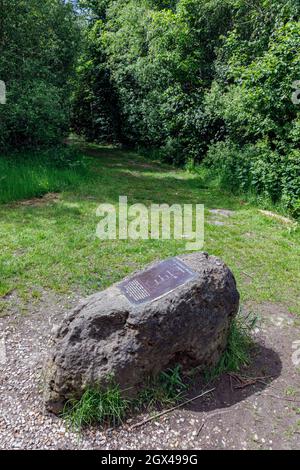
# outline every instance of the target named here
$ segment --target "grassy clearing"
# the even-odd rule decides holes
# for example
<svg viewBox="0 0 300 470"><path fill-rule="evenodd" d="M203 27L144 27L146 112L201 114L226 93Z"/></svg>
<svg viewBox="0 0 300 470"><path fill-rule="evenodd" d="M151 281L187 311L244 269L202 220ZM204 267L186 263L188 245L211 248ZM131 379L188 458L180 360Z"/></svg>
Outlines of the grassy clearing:
<svg viewBox="0 0 300 470"><path fill-rule="evenodd" d="M149 205L153 203L204 203L206 210L205 240L204 251L222 257L235 274L243 302L280 302L292 312L300 314L299 286L300 282L300 231L262 215L256 206L239 197L235 197L223 191L196 175L148 160L135 153L91 145L82 150L87 162L87 177L77 180L76 184L62 188L59 201L38 206L0 205L0 296L4 296L15 288L20 294L29 299L39 288L68 293L79 290L83 295L105 288L128 274L150 262L185 252L185 240L157 241L153 240L101 241L96 237L96 227L99 220L96 215L96 209L100 203L118 204L119 195L127 195L129 204L139 202ZM212 217L208 210L217 208L229 209L236 212L230 219L223 219L224 226L211 225Z"/></svg>

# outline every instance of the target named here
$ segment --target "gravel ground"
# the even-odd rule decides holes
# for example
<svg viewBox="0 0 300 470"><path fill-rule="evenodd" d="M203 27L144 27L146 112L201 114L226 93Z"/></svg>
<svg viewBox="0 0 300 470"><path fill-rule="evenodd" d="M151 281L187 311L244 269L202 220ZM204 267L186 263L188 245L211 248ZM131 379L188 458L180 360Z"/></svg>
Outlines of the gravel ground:
<svg viewBox="0 0 300 470"><path fill-rule="evenodd" d="M59 324L63 314L78 301L78 297L66 298L43 292L41 300L30 306L25 315L20 300L13 294L1 301L6 305L2 312L8 315L0 319L0 449L153 449L157 450L174 449L300 449L300 323L280 305L267 303L250 307L261 314L262 322L256 330L256 347L253 356L253 364L246 374L252 377L268 377L251 385L226 375L217 380L213 386L217 389L209 395L136 429L131 429L132 425L146 418L142 415L128 420L122 427L110 431L92 428L79 435L68 430L62 420L45 412L42 401L43 383L43 368L51 343L51 332ZM200 379L189 393L191 397L199 394L203 386Z"/></svg>

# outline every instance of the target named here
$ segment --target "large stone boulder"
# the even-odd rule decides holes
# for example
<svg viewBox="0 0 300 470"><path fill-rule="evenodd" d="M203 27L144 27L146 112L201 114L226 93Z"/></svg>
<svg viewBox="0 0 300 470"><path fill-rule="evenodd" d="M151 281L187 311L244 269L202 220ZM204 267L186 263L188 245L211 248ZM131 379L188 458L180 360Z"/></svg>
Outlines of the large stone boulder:
<svg viewBox="0 0 300 470"><path fill-rule="evenodd" d="M59 413L68 399L80 397L85 389L90 386L105 387L112 376L127 397L134 396L147 379L156 375L162 370L179 363L186 369L196 367L204 369L215 365L226 347L230 324L239 309L239 295L233 275L222 261L205 253L190 253L171 260L171 264L153 264L137 275L144 281L141 290L136 290L136 275L129 277L121 284L116 284L106 290L91 296L84 301L66 317L56 335L53 352L47 366L45 400L47 409L55 413Z"/></svg>

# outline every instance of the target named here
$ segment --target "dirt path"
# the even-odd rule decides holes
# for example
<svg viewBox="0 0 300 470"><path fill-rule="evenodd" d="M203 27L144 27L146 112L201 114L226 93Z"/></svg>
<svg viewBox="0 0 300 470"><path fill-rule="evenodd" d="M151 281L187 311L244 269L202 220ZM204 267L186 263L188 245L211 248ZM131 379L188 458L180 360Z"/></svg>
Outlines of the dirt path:
<svg viewBox="0 0 300 470"><path fill-rule="evenodd" d="M63 313L77 302L79 298L63 298L44 293L42 300L24 316L18 310L18 302L14 295L8 300L14 308L9 317L0 319L0 449L7 449L131 449L300 449L300 383L299 379L300 357L300 323L282 307L276 304L265 304L247 307L261 314L262 320L255 334L256 348L253 354L253 364L246 374L253 377L271 377L244 388L235 388L241 384L227 375L222 377L213 385L217 388L213 394L135 430L129 428L146 416L140 416L128 421L120 428L109 432L91 428L80 437L66 429L63 421L44 412L42 401L43 375L43 365L49 349L51 332L60 321ZM199 394L203 385L199 382L191 392L191 396Z"/></svg>

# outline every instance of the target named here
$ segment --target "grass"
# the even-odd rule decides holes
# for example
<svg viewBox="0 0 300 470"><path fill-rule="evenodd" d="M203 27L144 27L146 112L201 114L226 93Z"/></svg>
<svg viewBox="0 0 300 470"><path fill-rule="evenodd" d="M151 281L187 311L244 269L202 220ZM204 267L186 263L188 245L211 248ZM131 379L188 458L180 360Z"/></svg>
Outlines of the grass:
<svg viewBox="0 0 300 470"><path fill-rule="evenodd" d="M236 278L243 303L278 302L295 314L300 314L299 286L300 282L300 232L298 228L291 229L279 221L266 217L259 212L258 207L246 201L241 197L235 197L223 191L196 175L145 159L136 153L91 145L81 149L86 158L86 175L82 175L73 169L74 178L54 186L46 185L45 189L60 191L60 198L56 202L39 205L0 205L0 304L6 300L5 296L14 289L24 299L32 300L32 293L42 289L70 294L75 291L85 295L107 287L137 269L152 261L185 253L185 240L152 240L100 241L96 236L96 227L99 220L96 215L96 209L100 203L118 204L119 195L127 195L129 204L139 202L149 205L153 203L204 203L206 210L205 241L204 250L222 258L231 268ZM214 208L230 209L235 211L234 217L224 220L225 226L216 226L209 223L211 216L208 211ZM13 196L13 184L18 178L17 174L10 177L9 190Z"/></svg>
<svg viewBox="0 0 300 470"><path fill-rule="evenodd" d="M70 428L76 430L80 430L85 427L93 425L97 423L107 423L108 425L115 426L121 423L127 412L129 405L129 403L121 397L120 388L116 385L111 385L104 391L98 390L97 388L91 389L87 389L80 400L72 400L67 403L63 413L63 417Z"/></svg>
<svg viewBox="0 0 300 470"><path fill-rule="evenodd" d="M162 371L156 380L150 380L141 392L137 399L133 403L133 408L137 411L144 409L150 410L164 406L174 406L183 396L184 392L188 389L188 385L183 379L180 365L178 365L173 368L166 371Z"/></svg>
<svg viewBox="0 0 300 470"><path fill-rule="evenodd" d="M95 388L90 388L85 391L80 400L70 400L66 405L62 416L70 428L74 430L81 430L85 427L98 424L102 425L115 426L121 424L127 414L147 409L149 411L158 407L175 405L182 398L183 394L187 387L183 380L180 366L177 366L172 369L162 372L156 380L150 380L138 397L129 401L123 398L119 386L113 383L108 386L106 390L102 390Z"/></svg>
<svg viewBox="0 0 300 470"><path fill-rule="evenodd" d="M257 321L257 316L251 313L244 315L240 313L232 322L230 328L227 347L226 350L220 359L216 367L211 370L206 371L205 375L207 381L210 381L224 373L233 372L239 372L242 367L249 366L251 361L251 351L253 347L253 340L252 333Z"/></svg>
<svg viewBox="0 0 300 470"><path fill-rule="evenodd" d="M5 156L0 156L0 204L41 196L49 192L59 192L70 187L75 187L83 180L84 172L77 155L77 158L71 159L69 155L70 150L61 147L45 151L28 152ZM74 151L75 155L78 152Z"/></svg>

